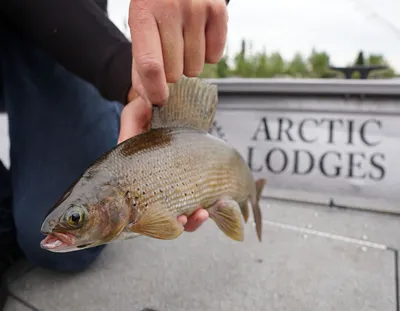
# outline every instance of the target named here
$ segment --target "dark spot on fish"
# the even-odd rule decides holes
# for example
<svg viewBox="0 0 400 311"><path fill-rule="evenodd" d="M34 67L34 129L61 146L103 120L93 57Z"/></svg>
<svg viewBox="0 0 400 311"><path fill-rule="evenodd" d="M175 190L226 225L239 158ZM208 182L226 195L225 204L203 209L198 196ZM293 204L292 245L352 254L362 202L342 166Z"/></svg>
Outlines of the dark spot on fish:
<svg viewBox="0 0 400 311"><path fill-rule="evenodd" d="M145 195L145 192L143 190L142 194Z"/></svg>
<svg viewBox="0 0 400 311"><path fill-rule="evenodd" d="M138 200L140 198L137 196L135 196L135 200Z"/></svg>
<svg viewBox="0 0 400 311"><path fill-rule="evenodd" d="M163 193L162 189L160 189L160 193Z"/></svg>
<svg viewBox="0 0 400 311"><path fill-rule="evenodd" d="M154 148L161 148L170 145L172 141L172 135L167 129L163 128L153 129L149 131L142 135L138 135L131 138L125 141L119 145L120 149L121 156L127 157L142 151L148 151ZM139 162L139 158L137 161Z"/></svg>
<svg viewBox="0 0 400 311"><path fill-rule="evenodd" d="M95 175L96 172L97 174L97 170L96 170L92 168L91 169L87 171L83 177L85 179L88 181L92 180Z"/></svg>
<svg viewBox="0 0 400 311"><path fill-rule="evenodd" d="M148 205L148 203L145 203L145 207L149 206Z"/></svg>
<svg viewBox="0 0 400 311"><path fill-rule="evenodd" d="M187 196L187 193L184 193L185 196Z"/></svg>
<svg viewBox="0 0 400 311"><path fill-rule="evenodd" d="M263 259L256 259L256 262L259 263L263 263Z"/></svg>

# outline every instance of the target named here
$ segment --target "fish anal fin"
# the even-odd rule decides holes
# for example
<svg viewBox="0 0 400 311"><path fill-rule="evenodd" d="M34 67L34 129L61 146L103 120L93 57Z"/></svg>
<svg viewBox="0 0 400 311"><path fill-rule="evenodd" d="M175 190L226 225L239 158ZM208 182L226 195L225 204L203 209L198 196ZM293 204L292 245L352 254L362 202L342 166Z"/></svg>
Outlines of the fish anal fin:
<svg viewBox="0 0 400 311"><path fill-rule="evenodd" d="M177 218L173 216L171 212L167 209L160 203L155 203L150 206L140 215L136 221L128 226L128 229L133 232L153 238L157 239L168 240L175 239L183 233L184 229L183 225L179 222Z"/></svg>
<svg viewBox="0 0 400 311"><path fill-rule="evenodd" d="M194 77L190 78L183 76L177 83L169 84L169 97L166 104L161 107L155 106L153 109L151 125L151 129L159 128L182 127L189 127L207 131L211 128L217 108L218 96L217 86L209 83L202 79Z"/></svg>
<svg viewBox="0 0 400 311"><path fill-rule="evenodd" d="M236 241L244 241L244 231L241 211L240 207L238 203L232 199L228 198L222 198L213 204L208 210L211 219L213 219L216 224L227 236Z"/></svg>

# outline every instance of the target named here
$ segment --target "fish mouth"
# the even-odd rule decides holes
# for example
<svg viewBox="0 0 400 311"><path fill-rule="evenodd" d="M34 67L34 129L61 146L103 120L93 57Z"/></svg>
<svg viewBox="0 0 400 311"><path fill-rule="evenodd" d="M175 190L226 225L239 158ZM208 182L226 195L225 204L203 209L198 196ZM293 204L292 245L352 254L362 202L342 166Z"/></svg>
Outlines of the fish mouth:
<svg viewBox="0 0 400 311"><path fill-rule="evenodd" d="M75 249L76 249L75 244L76 239L73 235L64 233L51 233L46 236L40 243L41 248L51 251L56 252L62 252L71 251Z"/></svg>

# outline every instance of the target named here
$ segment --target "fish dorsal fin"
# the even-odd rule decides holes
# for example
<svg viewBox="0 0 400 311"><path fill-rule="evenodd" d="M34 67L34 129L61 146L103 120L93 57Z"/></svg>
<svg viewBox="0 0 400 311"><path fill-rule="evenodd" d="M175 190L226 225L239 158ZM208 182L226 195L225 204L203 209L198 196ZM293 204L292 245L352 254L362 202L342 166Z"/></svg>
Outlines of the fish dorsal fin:
<svg viewBox="0 0 400 311"><path fill-rule="evenodd" d="M165 106L153 108L151 128L182 127L189 127L208 131L211 127L216 111L218 100L218 93L217 86L209 83L199 78L188 78L184 76L177 83L169 84L169 97Z"/></svg>

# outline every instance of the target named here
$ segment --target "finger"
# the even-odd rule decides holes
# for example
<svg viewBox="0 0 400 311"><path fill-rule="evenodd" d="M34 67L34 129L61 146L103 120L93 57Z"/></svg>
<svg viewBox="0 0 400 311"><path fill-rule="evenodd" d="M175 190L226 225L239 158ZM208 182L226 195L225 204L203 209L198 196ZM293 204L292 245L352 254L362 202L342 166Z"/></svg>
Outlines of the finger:
<svg viewBox="0 0 400 311"><path fill-rule="evenodd" d="M133 101L126 106L124 108L121 114L120 132L119 133L118 144L132 137L144 132L148 129L150 124L151 118L152 109L151 104L144 100L140 97L139 97Z"/></svg>
<svg viewBox="0 0 400 311"><path fill-rule="evenodd" d="M186 216L185 215L181 215L178 217L178 221L181 222L181 223L184 227L186 225L188 220Z"/></svg>
<svg viewBox="0 0 400 311"><path fill-rule="evenodd" d="M134 58L132 61L132 88L137 95L143 98L147 98L146 92L144 88L139 75L137 71L137 67ZM134 99L135 99L134 97L131 101Z"/></svg>
<svg viewBox="0 0 400 311"><path fill-rule="evenodd" d="M128 92L127 97L127 103L129 103L136 99L139 95L138 94L133 87L131 87Z"/></svg>
<svg viewBox="0 0 400 311"><path fill-rule="evenodd" d="M198 209L194 214L189 217L186 225L185 226L185 231L190 232L192 232L196 230L208 219L209 215L207 211L203 209Z"/></svg>
<svg viewBox="0 0 400 311"><path fill-rule="evenodd" d="M184 72L185 76L192 77L198 76L203 69L205 58L205 50L206 46L205 31L207 15L207 8L204 4L204 1L198 0L193 0L187 7L187 16L184 27Z"/></svg>
<svg viewBox="0 0 400 311"><path fill-rule="evenodd" d="M163 103L168 97L168 89L165 77L161 43L157 24L152 12L153 8L147 4L147 0L130 1L129 18L129 25L131 34L132 46L132 52L136 67L138 73L142 84L146 92L146 96L151 102L156 104Z"/></svg>
<svg viewBox="0 0 400 311"><path fill-rule="evenodd" d="M179 1L166 1L162 7L162 11L156 13L156 19L158 26L163 54L164 69L166 77L167 83L175 83L180 79L183 73L183 62L184 46L182 30L182 23L179 4Z"/></svg>
<svg viewBox="0 0 400 311"><path fill-rule="evenodd" d="M212 3L208 9L209 10L208 19L206 27L206 54L205 59L207 63L211 63L213 64L218 63L221 59L223 54L226 41L227 31L227 9L226 4L224 0L213 0Z"/></svg>

